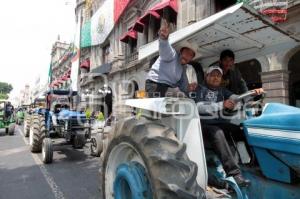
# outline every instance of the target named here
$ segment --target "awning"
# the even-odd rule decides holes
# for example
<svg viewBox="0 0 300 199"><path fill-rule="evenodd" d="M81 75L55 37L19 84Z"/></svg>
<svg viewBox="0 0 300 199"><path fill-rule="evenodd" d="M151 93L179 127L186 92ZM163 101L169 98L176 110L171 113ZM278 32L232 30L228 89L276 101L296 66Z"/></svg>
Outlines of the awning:
<svg viewBox="0 0 300 199"><path fill-rule="evenodd" d="M133 26L132 29L138 32L141 32L142 33L144 28L144 24L141 22L140 21L139 19L138 19Z"/></svg>
<svg viewBox="0 0 300 199"><path fill-rule="evenodd" d="M284 50L293 48L299 44L299 39L295 35L291 35L282 30L268 19L263 17L254 10L240 3L226 9L202 20L185 27L170 34L169 41L176 49L185 44L195 48L197 50L195 59L198 59L202 65L207 66L218 60L221 52L226 49L230 49L235 52L236 62L244 61ZM139 48L138 52L139 60L147 58L150 59L158 54L158 39Z"/></svg>
<svg viewBox="0 0 300 199"><path fill-rule="evenodd" d="M111 70L112 66L111 68L112 64L111 63L108 63L104 64L95 68L90 72L93 77L97 77L102 75L103 74L108 74Z"/></svg>
<svg viewBox="0 0 300 199"><path fill-rule="evenodd" d="M133 29L134 30L142 33L144 28L144 26L149 24L150 18L155 18L153 19L159 20L160 18L160 14L153 10L148 10L145 14L138 19L133 26L132 30Z"/></svg>
<svg viewBox="0 0 300 199"><path fill-rule="evenodd" d="M61 79L64 81L68 80L69 78L69 77L66 73Z"/></svg>
<svg viewBox="0 0 300 199"><path fill-rule="evenodd" d="M130 30L124 34L121 38L120 41L125 42L123 43L128 43L129 41L129 39L133 39L136 40L137 38L137 32L134 30Z"/></svg>
<svg viewBox="0 0 300 199"><path fill-rule="evenodd" d="M54 90L47 91L46 94L62 95L75 96L78 94L77 91L63 90L59 89L61 90L52 89Z"/></svg>
<svg viewBox="0 0 300 199"><path fill-rule="evenodd" d="M163 0L162 2L157 4L151 8L142 16L136 21L133 27L133 30L137 31L142 33L145 25L148 25L151 17L158 20L163 14L163 9L168 8L172 11L172 16L175 15L176 15L178 11L177 0ZM170 17L172 18L174 17Z"/></svg>
<svg viewBox="0 0 300 199"><path fill-rule="evenodd" d="M80 65L80 68L86 68L86 69L90 68L90 60L88 59L86 59L82 61Z"/></svg>
<svg viewBox="0 0 300 199"><path fill-rule="evenodd" d="M160 19L160 15L155 11L149 10L139 19L139 22L144 24L148 25L149 23L150 18L153 17L155 19Z"/></svg>
<svg viewBox="0 0 300 199"><path fill-rule="evenodd" d="M177 13L178 11L177 0L163 0L162 2L157 4L149 10L154 11L155 11L161 15L163 14L163 9L166 8L170 8L175 12Z"/></svg>

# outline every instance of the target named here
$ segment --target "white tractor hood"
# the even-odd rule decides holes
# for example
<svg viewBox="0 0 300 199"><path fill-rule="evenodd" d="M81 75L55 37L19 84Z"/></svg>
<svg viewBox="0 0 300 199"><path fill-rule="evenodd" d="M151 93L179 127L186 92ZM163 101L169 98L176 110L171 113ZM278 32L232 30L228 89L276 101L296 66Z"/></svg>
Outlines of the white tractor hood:
<svg viewBox="0 0 300 199"><path fill-rule="evenodd" d="M192 45L197 48L197 57L194 58L198 60L203 64L210 64L213 62L218 60L220 52L226 49L230 49L235 52L237 62L250 59L286 49L292 48L300 44L299 43L300 39L292 36L275 26L271 21L259 14L253 9L240 3L202 20L192 24L170 34L169 41L177 50L183 43L185 44ZM158 54L158 39L139 48L139 60L152 57Z"/></svg>

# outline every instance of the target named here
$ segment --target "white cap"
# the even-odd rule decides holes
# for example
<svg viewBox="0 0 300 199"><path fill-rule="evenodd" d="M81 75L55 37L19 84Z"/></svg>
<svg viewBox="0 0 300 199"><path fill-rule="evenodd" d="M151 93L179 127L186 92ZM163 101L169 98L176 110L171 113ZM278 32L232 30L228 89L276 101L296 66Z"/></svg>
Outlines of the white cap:
<svg viewBox="0 0 300 199"><path fill-rule="evenodd" d="M223 75L223 73L222 69L218 66L211 66L207 69L206 74L210 74L212 71L217 70Z"/></svg>
<svg viewBox="0 0 300 199"><path fill-rule="evenodd" d="M186 41L183 41L176 45L177 47L175 48L179 51L181 51L182 48L188 48L192 50L195 54L194 58L193 59L197 58L199 57L199 53L196 45Z"/></svg>

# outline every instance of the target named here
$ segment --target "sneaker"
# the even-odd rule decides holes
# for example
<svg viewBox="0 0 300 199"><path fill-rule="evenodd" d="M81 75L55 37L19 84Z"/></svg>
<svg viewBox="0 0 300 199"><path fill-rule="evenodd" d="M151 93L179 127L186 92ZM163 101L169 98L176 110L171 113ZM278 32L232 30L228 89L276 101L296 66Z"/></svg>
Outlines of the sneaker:
<svg viewBox="0 0 300 199"><path fill-rule="evenodd" d="M246 187L250 185L251 183L251 181L247 179L246 179L240 174L238 174L234 176L233 177L238 185L242 187Z"/></svg>

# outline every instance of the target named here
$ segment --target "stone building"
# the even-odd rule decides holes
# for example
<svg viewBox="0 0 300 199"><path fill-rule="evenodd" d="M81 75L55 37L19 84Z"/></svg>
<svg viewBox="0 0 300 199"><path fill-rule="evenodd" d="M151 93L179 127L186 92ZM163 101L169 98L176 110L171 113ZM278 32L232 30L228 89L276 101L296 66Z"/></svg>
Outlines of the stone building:
<svg viewBox="0 0 300 199"><path fill-rule="evenodd" d="M56 89L67 89L70 87L71 61L73 57L73 49L71 44L65 43L58 40L53 45L51 55L51 59L49 75L49 79L48 84L49 82L49 88Z"/></svg>
<svg viewBox="0 0 300 199"><path fill-rule="evenodd" d="M18 98L19 99L17 105L18 103L18 106L24 105L28 105L32 103L31 99L32 100L30 85L29 87L29 85L25 85L24 90L23 88L20 92L20 94Z"/></svg>
<svg viewBox="0 0 300 199"><path fill-rule="evenodd" d="M157 33L160 27L161 19L166 19L171 25L173 31L179 30L188 25L212 15L236 3L236 0L228 0L224 1L218 0L131 0L119 17L115 22L112 30L107 36L103 42L96 45L88 45L81 49L82 54L80 60L82 63L88 60L89 66L82 65L80 87L85 101L87 101L89 106L99 110L106 106L108 111L107 116L112 112L115 116L121 114L124 109L122 105L124 99L135 97L135 91L140 90L144 90L145 84L145 77L155 58L149 59L145 61L138 61L138 48L157 39ZM247 83L249 88L263 87L268 93L265 101L279 102L293 105L300 106L300 70L298 66L299 62L300 46L283 52L260 57L255 57L249 60L238 60L236 65L240 70ZM300 38L300 14L299 12L300 4L299 0L288 1L288 13L286 21L276 25L287 31L294 36ZM93 17L106 1L113 1L111 0L79 1L76 8L77 19L81 18L83 25L90 23L91 20L98 20ZM100 25L103 18L99 17L98 21ZM78 15L80 9L85 11ZM205 65L203 68L209 67Z"/></svg>

